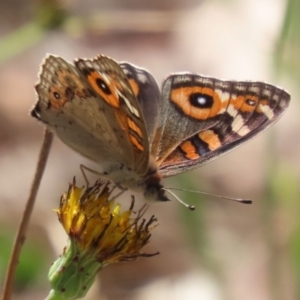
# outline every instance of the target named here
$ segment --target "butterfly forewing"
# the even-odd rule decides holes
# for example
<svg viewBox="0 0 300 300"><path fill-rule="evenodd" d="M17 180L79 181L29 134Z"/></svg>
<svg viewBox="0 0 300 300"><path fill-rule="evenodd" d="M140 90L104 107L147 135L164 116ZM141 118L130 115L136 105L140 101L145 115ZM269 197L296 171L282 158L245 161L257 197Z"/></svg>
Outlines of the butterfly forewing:
<svg viewBox="0 0 300 300"><path fill-rule="evenodd" d="M168 157L182 141L193 135L197 132L205 130L215 125L218 120L214 118L208 117L213 113L222 113L222 106L214 100L211 95L207 95L207 99L199 99L200 101L207 100L207 103L204 103L203 109L192 105L192 103L197 102L197 96L203 91L211 91L213 87L213 81L208 78L203 78L200 85L197 81L199 78L193 75L186 73L182 74L175 74L168 77L163 83L161 95L162 100L160 117L158 121L157 131L154 140L154 151L151 153L155 153L156 159L159 165ZM213 104L213 108L206 104ZM193 94L196 97L189 97Z"/></svg>
<svg viewBox="0 0 300 300"><path fill-rule="evenodd" d="M92 60L86 60L80 59L75 62L76 67L85 74L89 83L93 87L97 94L101 96L101 100L97 99L100 103L103 98L109 106L121 130L118 130L128 143L128 150L133 151L133 168L140 175L146 173L149 161L149 144L146 127L141 109L133 90L125 74L119 64L113 60L105 56L99 56ZM107 121L110 123L115 123L110 120Z"/></svg>
<svg viewBox="0 0 300 300"><path fill-rule="evenodd" d="M149 158L149 146L146 129L138 102L124 73L118 64L110 58L100 56L92 60L82 59L75 61L75 66L58 57L50 55L44 61L39 81L36 88L39 99L32 111L32 115L48 125L65 143L78 152L104 166L109 163L110 168L120 165L125 165L129 168L135 170L137 174L144 174L147 170Z"/></svg>
<svg viewBox="0 0 300 300"><path fill-rule="evenodd" d="M195 133L183 141L178 140L178 146L160 163L160 172L164 177L174 175L197 167L217 157L226 153L250 139L265 129L278 120L289 104L290 97L288 93L281 89L266 83L258 82L246 82L224 81L204 77L197 75L190 75L191 81L198 82L197 88L186 88L190 84L183 80L181 90L182 100L179 96L175 103L171 93L168 98L171 105L175 105L179 112L185 112L183 117L191 119L198 118L198 127L194 127ZM212 125L203 129L203 123ZM207 82L211 83L208 88Z"/></svg>

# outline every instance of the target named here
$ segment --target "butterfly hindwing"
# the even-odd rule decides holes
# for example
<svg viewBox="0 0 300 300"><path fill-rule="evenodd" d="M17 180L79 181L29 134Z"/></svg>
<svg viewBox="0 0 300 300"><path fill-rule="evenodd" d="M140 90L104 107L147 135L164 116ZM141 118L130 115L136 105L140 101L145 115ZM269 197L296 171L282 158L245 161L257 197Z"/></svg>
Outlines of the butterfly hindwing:
<svg viewBox="0 0 300 300"><path fill-rule="evenodd" d="M120 62L120 66L124 72L139 103L142 112L144 117L145 124L146 124L149 141L151 145L156 129L157 121L159 117L160 111L161 102L160 91L158 86L153 76L146 70L138 67L132 64L125 62Z"/></svg>

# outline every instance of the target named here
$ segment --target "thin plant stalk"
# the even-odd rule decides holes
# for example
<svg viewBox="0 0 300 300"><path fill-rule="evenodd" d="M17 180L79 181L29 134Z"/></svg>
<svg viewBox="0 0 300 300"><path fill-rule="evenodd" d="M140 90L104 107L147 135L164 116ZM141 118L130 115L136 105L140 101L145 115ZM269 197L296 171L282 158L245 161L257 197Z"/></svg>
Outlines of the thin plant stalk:
<svg viewBox="0 0 300 300"><path fill-rule="evenodd" d="M18 229L13 248L8 267L5 278L1 300L7 300L11 299L12 289L20 254L24 242L26 238L26 233L28 226L35 202L36 197L40 184L45 168L51 146L53 138L53 134L49 130L45 129L44 134L43 141L38 160L35 173L31 187L28 199L26 203L25 209Z"/></svg>

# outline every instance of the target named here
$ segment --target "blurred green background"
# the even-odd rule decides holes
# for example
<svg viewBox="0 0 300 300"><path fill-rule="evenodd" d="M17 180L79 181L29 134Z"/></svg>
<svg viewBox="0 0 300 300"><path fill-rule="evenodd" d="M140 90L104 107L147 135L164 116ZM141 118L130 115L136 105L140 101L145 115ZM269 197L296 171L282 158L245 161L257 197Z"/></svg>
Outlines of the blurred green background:
<svg viewBox="0 0 300 300"><path fill-rule="evenodd" d="M28 113L35 100L34 88L40 63L48 52L70 61L77 57L93 57L99 54L105 54L119 61L125 60L148 69L159 82L170 72L189 71L226 79L267 81L283 87L290 92L292 100L288 111L276 125L249 143L197 170L166 180L166 186L191 189L229 196L253 199L254 203L248 206L189 193L177 193L185 201L198 207L192 213L175 201L151 206L148 211L149 215L156 214L161 225L153 232L151 243L146 247L147 252L161 251L159 256L141 259L136 262L111 266L102 271L97 283L85 299L161 300L165 299L246 300L288 300L300 299L300 212L299 161L300 141L299 131L300 57L300 0L202 0L142 1L138 0L108 1L99 0L73 1L37 0L33 1L1 0L0 5L0 208L0 283L4 276L15 233L30 186L41 142L43 127L30 117ZM79 163L93 168L92 164L55 139L20 260L13 299L41 299L50 291L47 279L48 268L62 250L66 242L66 237L52 209L58 206L61 193L66 190L74 175L83 184ZM127 209L130 199L129 192L120 201Z"/></svg>

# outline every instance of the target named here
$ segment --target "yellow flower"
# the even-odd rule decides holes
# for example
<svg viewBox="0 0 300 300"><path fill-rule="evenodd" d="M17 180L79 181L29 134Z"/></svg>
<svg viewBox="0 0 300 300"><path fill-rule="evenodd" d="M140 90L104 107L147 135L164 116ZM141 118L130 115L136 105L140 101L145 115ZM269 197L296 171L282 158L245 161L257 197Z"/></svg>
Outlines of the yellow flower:
<svg viewBox="0 0 300 300"><path fill-rule="evenodd" d="M114 198L109 200L113 189L109 189L108 185L97 182L91 187L85 190L76 186L75 181L70 185L68 192L62 195L60 202L60 208L56 210L59 219L69 237L68 244L62 254L50 269L48 277L51 283L52 289L47 299L75 299L82 298L87 292L94 281L96 274L105 266L111 263L134 260L141 256L152 256L159 253L149 254L139 252L143 246L148 243L151 235L150 232L157 224L154 215L147 221L142 218L147 208L146 204L137 212L133 212L134 202L131 203L129 210L122 212L119 204L116 204Z"/></svg>

